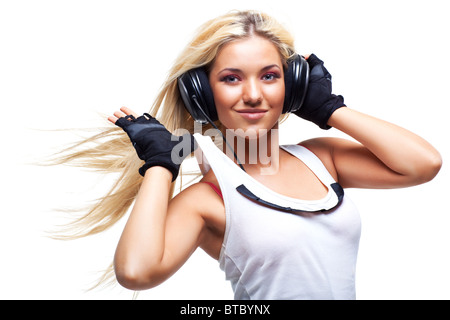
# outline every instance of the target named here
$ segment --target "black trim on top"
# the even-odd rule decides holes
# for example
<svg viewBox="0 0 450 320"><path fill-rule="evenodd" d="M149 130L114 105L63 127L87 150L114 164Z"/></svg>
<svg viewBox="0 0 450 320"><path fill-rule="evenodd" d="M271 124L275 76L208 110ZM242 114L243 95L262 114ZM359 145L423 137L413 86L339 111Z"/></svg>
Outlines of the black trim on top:
<svg viewBox="0 0 450 320"><path fill-rule="evenodd" d="M243 184L239 185L236 189L239 193L247 198L255 201L264 206L277 210L291 213L300 212L325 212L333 209L339 205L342 202L344 194L344 189L336 182L332 184L331 183L331 187L336 194L338 198L338 203L332 208L328 209L316 210L312 211L296 209L294 208L281 206L264 200L254 194Z"/></svg>

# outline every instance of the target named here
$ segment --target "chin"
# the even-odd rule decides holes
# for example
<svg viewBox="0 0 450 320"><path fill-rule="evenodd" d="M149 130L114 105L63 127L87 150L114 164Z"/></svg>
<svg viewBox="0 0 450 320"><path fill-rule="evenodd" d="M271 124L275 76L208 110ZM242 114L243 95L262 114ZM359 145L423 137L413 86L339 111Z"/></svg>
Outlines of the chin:
<svg viewBox="0 0 450 320"><path fill-rule="evenodd" d="M230 137L236 137L248 140L255 140L267 136L268 133L275 129L276 130L278 129L278 125L276 124L273 126L266 126L256 125L244 126L234 129L226 129L227 136Z"/></svg>
<svg viewBox="0 0 450 320"><path fill-rule="evenodd" d="M271 114L266 114L266 116L262 118L254 120L252 119L248 120L241 117L231 117L227 119L220 119L220 113L219 115L219 119L226 130L227 133L230 137L235 136L240 138L251 139L257 139L264 136L273 129L278 129L278 125L279 115L275 116Z"/></svg>

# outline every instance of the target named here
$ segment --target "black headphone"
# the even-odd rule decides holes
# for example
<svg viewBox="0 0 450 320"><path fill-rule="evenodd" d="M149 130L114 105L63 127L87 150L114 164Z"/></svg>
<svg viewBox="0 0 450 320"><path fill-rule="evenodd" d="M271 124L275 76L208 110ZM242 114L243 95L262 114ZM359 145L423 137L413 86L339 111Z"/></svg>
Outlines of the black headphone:
<svg viewBox="0 0 450 320"><path fill-rule="evenodd" d="M209 82L208 76L204 67L189 70L178 78L178 86L182 99L187 110L195 120L203 124L218 120L213 94ZM285 99L282 113L294 112L300 109L306 95L309 77L309 66L305 58L297 54L293 58L289 59L287 68L284 75L285 83Z"/></svg>

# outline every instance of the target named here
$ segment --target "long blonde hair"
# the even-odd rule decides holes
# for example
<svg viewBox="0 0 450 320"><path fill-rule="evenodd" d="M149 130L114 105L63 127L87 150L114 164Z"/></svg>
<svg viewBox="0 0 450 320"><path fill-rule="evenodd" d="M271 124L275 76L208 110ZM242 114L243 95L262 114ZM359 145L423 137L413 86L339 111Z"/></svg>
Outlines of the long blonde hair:
<svg viewBox="0 0 450 320"><path fill-rule="evenodd" d="M188 70L199 67L210 68L221 47L232 41L256 35L266 38L276 45L284 62L294 54L294 41L289 32L273 18L263 13L252 11L234 11L207 22L200 27L196 35L177 58L151 108L148 113L157 118L169 131L173 132L180 127L194 132L194 121L184 107L177 85L177 79ZM108 229L124 216L132 204L143 180L137 170L142 164L130 142L128 137L121 128L111 125L110 127L102 128L101 132L66 149L59 155L55 163L60 164L71 164L93 169L105 173L118 172L119 176L105 196L101 198L82 216L74 221L61 233L57 237L61 239L73 239L95 234ZM171 197L174 191L172 186Z"/></svg>

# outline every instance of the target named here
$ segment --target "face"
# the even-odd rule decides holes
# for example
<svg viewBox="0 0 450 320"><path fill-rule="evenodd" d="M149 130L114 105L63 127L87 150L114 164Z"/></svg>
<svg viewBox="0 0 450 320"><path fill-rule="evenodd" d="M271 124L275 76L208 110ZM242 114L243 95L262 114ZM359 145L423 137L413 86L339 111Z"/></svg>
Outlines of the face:
<svg viewBox="0 0 450 320"><path fill-rule="evenodd" d="M282 112L285 94L284 76L282 60L276 46L265 38L254 36L250 38L234 41L225 45L218 54L210 72L209 79L213 93L219 120L228 129L254 130L257 134L262 129L269 130L277 127L278 120Z"/></svg>

